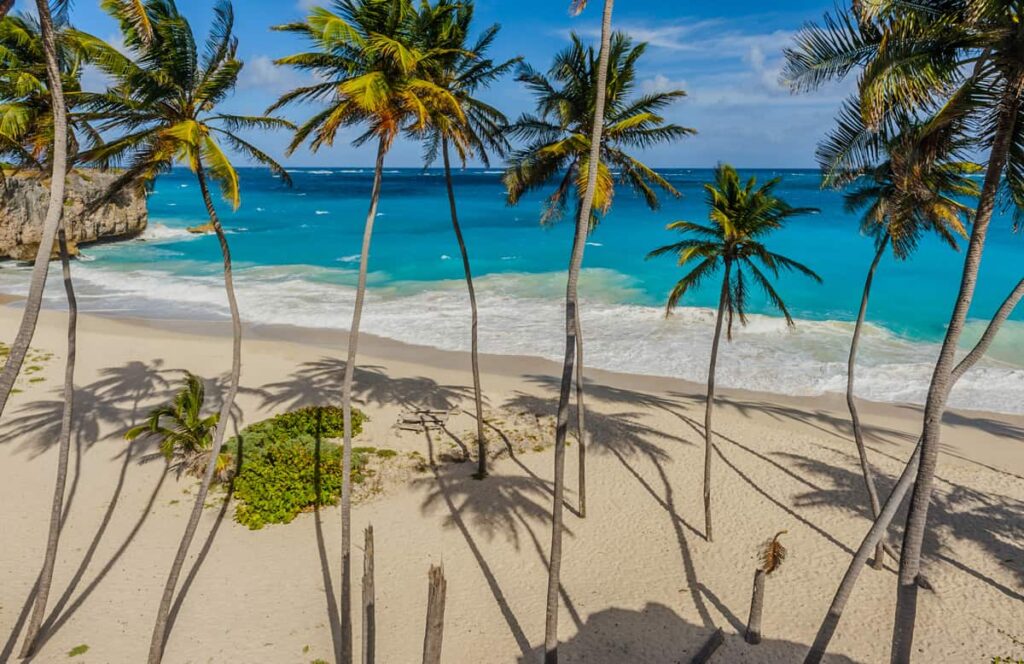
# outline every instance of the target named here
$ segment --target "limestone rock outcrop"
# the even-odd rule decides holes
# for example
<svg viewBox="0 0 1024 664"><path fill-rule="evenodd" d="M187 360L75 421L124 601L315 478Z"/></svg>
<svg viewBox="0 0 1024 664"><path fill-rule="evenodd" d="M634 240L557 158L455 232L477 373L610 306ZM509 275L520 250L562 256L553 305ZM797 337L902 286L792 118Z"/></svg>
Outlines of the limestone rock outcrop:
<svg viewBox="0 0 1024 664"><path fill-rule="evenodd" d="M87 206L105 193L118 174L85 169L76 171L68 176L64 213L66 228L70 228L68 240L72 248L92 242L135 237L146 229L148 218L145 192L140 187L131 187L119 194L112 202L101 207L89 215L85 214ZM49 180L33 176L8 174L0 185L0 258L12 258L18 260L33 260L38 249L49 196Z"/></svg>

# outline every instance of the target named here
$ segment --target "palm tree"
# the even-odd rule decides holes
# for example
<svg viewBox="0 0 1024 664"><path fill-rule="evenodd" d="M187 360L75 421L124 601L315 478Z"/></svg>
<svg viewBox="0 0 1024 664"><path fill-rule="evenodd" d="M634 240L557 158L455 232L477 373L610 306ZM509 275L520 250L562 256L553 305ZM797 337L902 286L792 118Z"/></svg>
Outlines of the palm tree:
<svg viewBox="0 0 1024 664"><path fill-rule="evenodd" d="M429 132L426 136L425 165L429 166L440 155L443 162L452 223L462 259L471 311L471 358L477 426L478 478L487 476L487 451L483 417L483 401L480 378L478 348L478 313L469 257L458 217L455 194L451 174L451 153L452 149L464 167L468 157L476 157L486 166L490 166L489 153L504 155L509 147L505 133L508 120L501 112L475 96L478 91L505 75L521 58L514 58L498 64L485 56L500 30L498 25L489 26L472 45L469 40L475 6L454 0L441 0L429 11L424 11L425 29L421 37L424 44L443 46L447 51L446 56L438 59L432 79L439 87L448 91L459 102L464 120L448 114L434 118Z"/></svg>
<svg viewBox="0 0 1024 664"><path fill-rule="evenodd" d="M818 664L824 658L829 644L837 628L846 605L853 591L857 579L871 551L884 537L890 523L911 486L920 461L922 439L919 438L911 457L870 529L852 558L812 644L804 660L804 664ZM953 385L983 357L993 342L999 330L1024 296L1024 279L1021 279L1010 292L993 316L980 339L955 367L951 374L951 381Z"/></svg>
<svg viewBox="0 0 1024 664"><path fill-rule="evenodd" d="M746 306L749 284L756 284L764 293L770 306L782 313L789 327L794 325L788 308L765 272L777 277L783 271L795 271L820 283L822 279L807 266L769 250L762 242L766 235L782 227L792 217L817 211L812 208L794 208L774 194L781 179L775 178L759 186L754 176L742 184L736 170L731 165L720 165L715 171L715 183L704 185L711 225L677 220L666 228L686 234L688 238L649 252L648 258L666 255L676 256L681 267L689 267L696 263L674 286L667 299L666 314L670 315L684 296L698 287L722 267L723 271L715 328L712 340L705 413L705 446L703 487L706 539L713 542L711 503L711 461L713 449L712 415L714 402L716 365L722 328L725 318L727 338L731 341L734 319L738 317L741 324L746 324Z"/></svg>
<svg viewBox="0 0 1024 664"><path fill-rule="evenodd" d="M0 158L17 169L35 171L42 175L49 172L53 157L54 119L41 26L37 19L21 15L13 15L0 20ZM94 128L74 111L81 91L81 75L85 56L68 37L67 23L55 22L55 36L62 87L67 107L66 120L68 126L69 162L73 162L78 149L78 133L95 137Z"/></svg>
<svg viewBox="0 0 1024 664"><path fill-rule="evenodd" d="M36 0L40 24L40 32L52 110L52 145L50 193L42 229L39 248L36 255L22 319L5 364L0 374L0 417L2 415L31 343L37 324L51 257L63 213L65 190L65 181L68 164L68 137L67 109L62 83L61 67L54 25L47 0Z"/></svg>
<svg viewBox="0 0 1024 664"><path fill-rule="evenodd" d="M545 641L545 664L558 664L558 597L562 551L563 506L564 498L564 453L568 419L568 409L574 362L578 352L576 346L579 335L577 281L582 262L585 239L590 226L582 221L590 218L597 184L604 123L595 120L591 123L589 160L587 166L587 181L579 207L567 282L566 299L566 345L560 391L556 430L552 519L552 541L549 553L549 573L546 600ZM594 95L593 118L606 118L607 86L611 43L613 0L605 0L602 20L601 45L596 79L597 83ZM586 0L573 0L572 7L576 14L586 7ZM584 444L584 429L579 430L581 450Z"/></svg>
<svg viewBox="0 0 1024 664"><path fill-rule="evenodd" d="M176 471L179 477L184 473L199 478L204 475L211 456L211 449L220 414L216 413L204 417L205 388L201 379L191 373L186 373L183 386L171 403L152 410L144 423L128 430L124 438L131 443L140 438L157 438L160 451L171 468ZM226 481L230 473L230 455L222 452L215 461L217 480Z"/></svg>
<svg viewBox="0 0 1024 664"><path fill-rule="evenodd" d="M290 183L289 175L277 162L235 132L241 129L292 128L291 123L269 116L241 116L216 112L216 108L233 90L244 63L237 57L237 39L233 34L233 10L229 0L219 0L214 7L214 16L202 55L198 51L191 25L172 0L143 0L144 21L140 21L134 2L110 2L103 5L119 24L127 54L89 35L78 33L77 39L95 64L116 82L113 87L104 93L84 95L83 106L100 120L99 129L106 134L118 134L108 142L96 144L81 157L102 167L123 163L125 171L116 179L110 194L139 180L150 181L177 163L185 163L195 174L209 218L222 252L225 286L232 322L232 363L230 379L210 448L210 458L219 458L227 425L238 389L241 366L241 321L234 290L230 249L210 192L208 178L212 178L235 209L240 205L239 175L222 147L222 143L268 168ZM159 605L149 653L149 664L155 664L161 660L168 631L168 617L177 581L196 530L217 465L211 462L206 469Z"/></svg>
<svg viewBox="0 0 1024 664"><path fill-rule="evenodd" d="M794 46L788 49L784 77L796 89L811 89L861 68L859 95L868 126L879 125L895 108L912 112L939 107L933 122L941 123L964 117L964 126L988 153L987 165L966 254L958 293L926 397L920 459L903 537L892 645L892 662L908 662L912 653L921 555L941 436L941 421L952 385L956 350L973 297L988 230L998 196L1003 192L1018 209L1024 202L1024 153L1016 147L1024 143L1021 91L1024 80L1024 32L1019 31L1019 12L1014 3L955 0L948 2L906 2L888 0L860 4L858 14L827 15L821 25L808 25L797 36Z"/></svg>
<svg viewBox="0 0 1024 664"><path fill-rule="evenodd" d="M660 112L686 94L682 89L635 96L637 63L646 50L646 44L635 44L624 33L611 34L607 54L610 65L603 85L598 55L574 34L570 46L557 55L547 76L524 64L517 77L536 95L537 114L524 114L508 130L514 137L527 143L513 154L505 178L509 204L517 204L525 193L546 186L557 177L555 191L549 196L540 222L547 224L563 216L570 202L575 200L578 219L589 184L589 167L593 145L597 172L590 211L581 218L590 220L577 233L583 240L574 239L574 247L580 250L580 267L587 235L611 208L616 182L612 171L619 169L619 181L640 194L651 209L658 209L657 188L677 197L679 193L666 179L625 151L676 141L694 131L665 121ZM577 426L579 437L579 514L586 517L585 467L586 440L584 423L583 350L580 319L574 315L576 360ZM604 123L595 123L594 101L599 90L605 92ZM592 141L595 126L603 131L603 140Z"/></svg>
<svg viewBox="0 0 1024 664"><path fill-rule="evenodd" d="M341 661L347 664L352 660L351 589L351 395L373 229L379 201L385 157L397 136L404 132L421 137L430 127L432 119L445 114L464 122L462 107L452 93L433 82L430 75L445 50L416 44L418 16L411 0L333 0L332 9L314 8L304 21L278 26L274 29L298 34L311 42L314 50L278 59L276 63L316 74L319 82L287 92L270 109L276 109L295 102L321 102L327 105L298 128L288 150L292 151L308 141L313 152L333 144L339 129L359 125L366 130L353 142L357 145L376 140L377 149L370 203L364 227L359 272L342 389L344 429L342 501Z"/></svg>
<svg viewBox="0 0 1024 664"><path fill-rule="evenodd" d="M818 149L818 159L823 171L823 186L842 188L854 185L845 193L846 209L851 212L865 210L861 220L861 233L873 238L876 250L868 271L853 334L849 356L846 399L873 517L879 514L880 502L869 464L854 394L856 358L874 275L882 257L890 246L894 258L899 261L908 260L923 234L931 231L956 251L958 237L967 238L964 222L972 217L973 210L956 198L977 197L978 185L969 176L978 172L980 167L959 157L968 148L957 122L935 127L903 116L891 126L872 130L865 125L859 104L854 98L842 107L834 129ZM873 562L874 569L883 568L884 542L880 541Z"/></svg>

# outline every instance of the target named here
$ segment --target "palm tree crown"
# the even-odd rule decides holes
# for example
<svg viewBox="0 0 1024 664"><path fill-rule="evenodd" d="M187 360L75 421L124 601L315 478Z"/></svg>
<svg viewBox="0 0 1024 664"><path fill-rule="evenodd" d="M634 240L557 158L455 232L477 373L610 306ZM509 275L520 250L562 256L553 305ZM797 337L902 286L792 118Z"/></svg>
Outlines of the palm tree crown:
<svg viewBox="0 0 1024 664"><path fill-rule="evenodd" d="M890 241L895 258L903 261L912 254L924 234L931 231L953 248L957 249L957 238L966 238L965 221L973 217L973 209L961 200L979 195L979 184L969 176L979 172L982 167L961 157L970 146L957 123L938 124L914 119L902 114L875 131L866 126L858 103L856 99L846 102L839 114L836 126L816 153L823 172L823 186L846 187L845 206L849 212L863 211L860 228L880 245Z"/></svg>
<svg viewBox="0 0 1024 664"><path fill-rule="evenodd" d="M427 130L433 117L447 113L460 121L464 120L462 108L451 92L435 83L429 75L447 51L432 45L425 45L416 40L421 17L410 0L333 0L332 9L315 7L305 21L276 26L276 30L299 34L311 42L315 50L281 58L275 63L312 73L321 81L287 92L271 107L271 111L296 102L325 102L327 106L299 127L289 148L290 153L309 139L312 151L332 145L340 128L365 124L366 129L354 142L358 145L376 137L387 149L402 131L420 135Z"/></svg>
<svg viewBox="0 0 1024 664"><path fill-rule="evenodd" d="M52 102L47 80L46 66L41 28L37 19L22 15L12 15L0 20L0 158L21 167L43 170L47 170L53 138L53 121ZM81 76L85 55L67 36L67 25L56 25L58 60L61 66L63 89L68 101L71 129L69 136L73 155L77 150L77 132L96 137L94 129L73 111L81 89Z"/></svg>
<svg viewBox="0 0 1024 664"><path fill-rule="evenodd" d="M244 64L237 56L237 40L233 35L233 11L229 0L219 0L214 9L214 20L200 56L190 24L171 0L146 0L141 4L143 15L133 10L137 3L104 3L106 8L121 26L127 54L85 33L76 33L77 40L90 56L91 60L115 82L112 88L103 93L84 95L83 103L104 132L120 132L115 139L94 145L82 157L103 167L122 163L127 169L114 185L116 189L138 179L149 181L181 162L196 171L203 168L219 185L226 200L237 208L240 203L239 177L222 144L268 167L288 183L288 173L274 159L237 134L237 130L293 128L289 122L275 117L232 115L215 110L234 88Z"/></svg>
<svg viewBox="0 0 1024 664"><path fill-rule="evenodd" d="M794 260L768 250L763 241L767 234L782 227L787 220L795 216L816 212L813 208L794 208L775 195L774 191L781 179L775 178L759 186L754 176L742 184L736 170L730 165L720 165L715 172L715 183L704 185L709 212L709 225L680 220L668 225L668 230L675 230L694 237L661 247L648 254L648 258L669 254L677 256L679 266L696 265L674 285L667 302L666 312L671 313L685 294L697 287L724 265L730 271L729 282L724 290L727 319L727 333L731 339L734 315L746 324L746 305L749 285L752 281L762 289L771 305L781 312L790 326L794 323L786 305L765 272L777 277L782 271L796 271L821 283L821 278L810 268Z"/></svg>
<svg viewBox="0 0 1024 664"><path fill-rule="evenodd" d="M522 58L513 58L497 64L486 55L501 27L492 24L471 44L469 35L473 24L474 5L454 0L440 0L435 6L422 8L418 41L426 48L434 44L439 54L429 62L430 69L426 74L441 89L446 91L458 105L462 114L453 114L448 106L440 108L431 120L425 146L425 164L429 165L437 159L442 140L446 140L464 164L469 157L475 157L487 167L490 163L490 154L504 155L509 148L507 136L507 119L502 112L478 98L475 94L508 73Z"/></svg>
<svg viewBox="0 0 1024 664"><path fill-rule="evenodd" d="M526 65L521 66L519 77L536 97L537 114L525 114L509 129L513 136L527 143L513 154L505 178L509 204L516 204L525 193L546 185L551 179L561 176L555 191L549 198L541 221L549 222L563 215L569 202L569 190L574 187L577 201L582 199L587 182L598 75L598 52L584 45L574 33L571 45L557 55L547 76ZM681 89L633 96L636 86L636 63L646 50L646 44L634 44L624 33L615 33L611 40L607 86L607 100L592 224L611 208L615 185L615 169L619 173L618 180L634 189L653 210L659 206L656 187L676 197L680 193L659 174L625 151L629 148L645 148L678 140L695 132L691 129L666 122L660 112L686 94Z"/></svg>
<svg viewBox="0 0 1024 664"><path fill-rule="evenodd" d="M179 475L183 473L202 477L213 441L214 430L219 420L219 414L204 416L205 389L202 380L191 373L187 373L182 388L175 396L171 403L152 410L143 424L132 428L125 433L125 439L132 443L140 437L154 437L158 439L160 452ZM218 461L218 473L222 478L227 470L229 457L222 454Z"/></svg>

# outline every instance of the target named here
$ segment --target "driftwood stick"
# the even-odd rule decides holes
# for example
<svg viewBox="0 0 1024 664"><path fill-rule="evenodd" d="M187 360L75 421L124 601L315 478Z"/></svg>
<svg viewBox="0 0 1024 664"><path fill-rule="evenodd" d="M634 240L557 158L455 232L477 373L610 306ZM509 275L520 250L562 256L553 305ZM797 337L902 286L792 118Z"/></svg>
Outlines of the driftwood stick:
<svg viewBox="0 0 1024 664"><path fill-rule="evenodd" d="M432 565L429 572L429 585L426 622L422 664L440 664L443 638L445 604L446 590L446 581L444 576L443 567Z"/></svg>

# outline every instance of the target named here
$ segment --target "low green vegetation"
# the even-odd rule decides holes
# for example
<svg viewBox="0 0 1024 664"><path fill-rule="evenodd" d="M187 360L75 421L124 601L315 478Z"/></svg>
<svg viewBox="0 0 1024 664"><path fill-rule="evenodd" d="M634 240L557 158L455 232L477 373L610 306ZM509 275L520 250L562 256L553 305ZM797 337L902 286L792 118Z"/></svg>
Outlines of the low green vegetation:
<svg viewBox="0 0 1024 664"><path fill-rule="evenodd" d="M342 479L342 447L330 440L343 437L342 409L335 407L309 407L285 413L249 426L227 443L227 450L240 461L238 474L234 481L234 495L238 502L235 513L235 521L257 530L267 524L290 523L299 513L317 507L336 503L341 493ZM362 483L367 477L366 465L371 454L386 458L394 451L365 447L353 448L352 469L352 483ZM360 433L367 416L357 410L352 411L353 437Z"/></svg>

